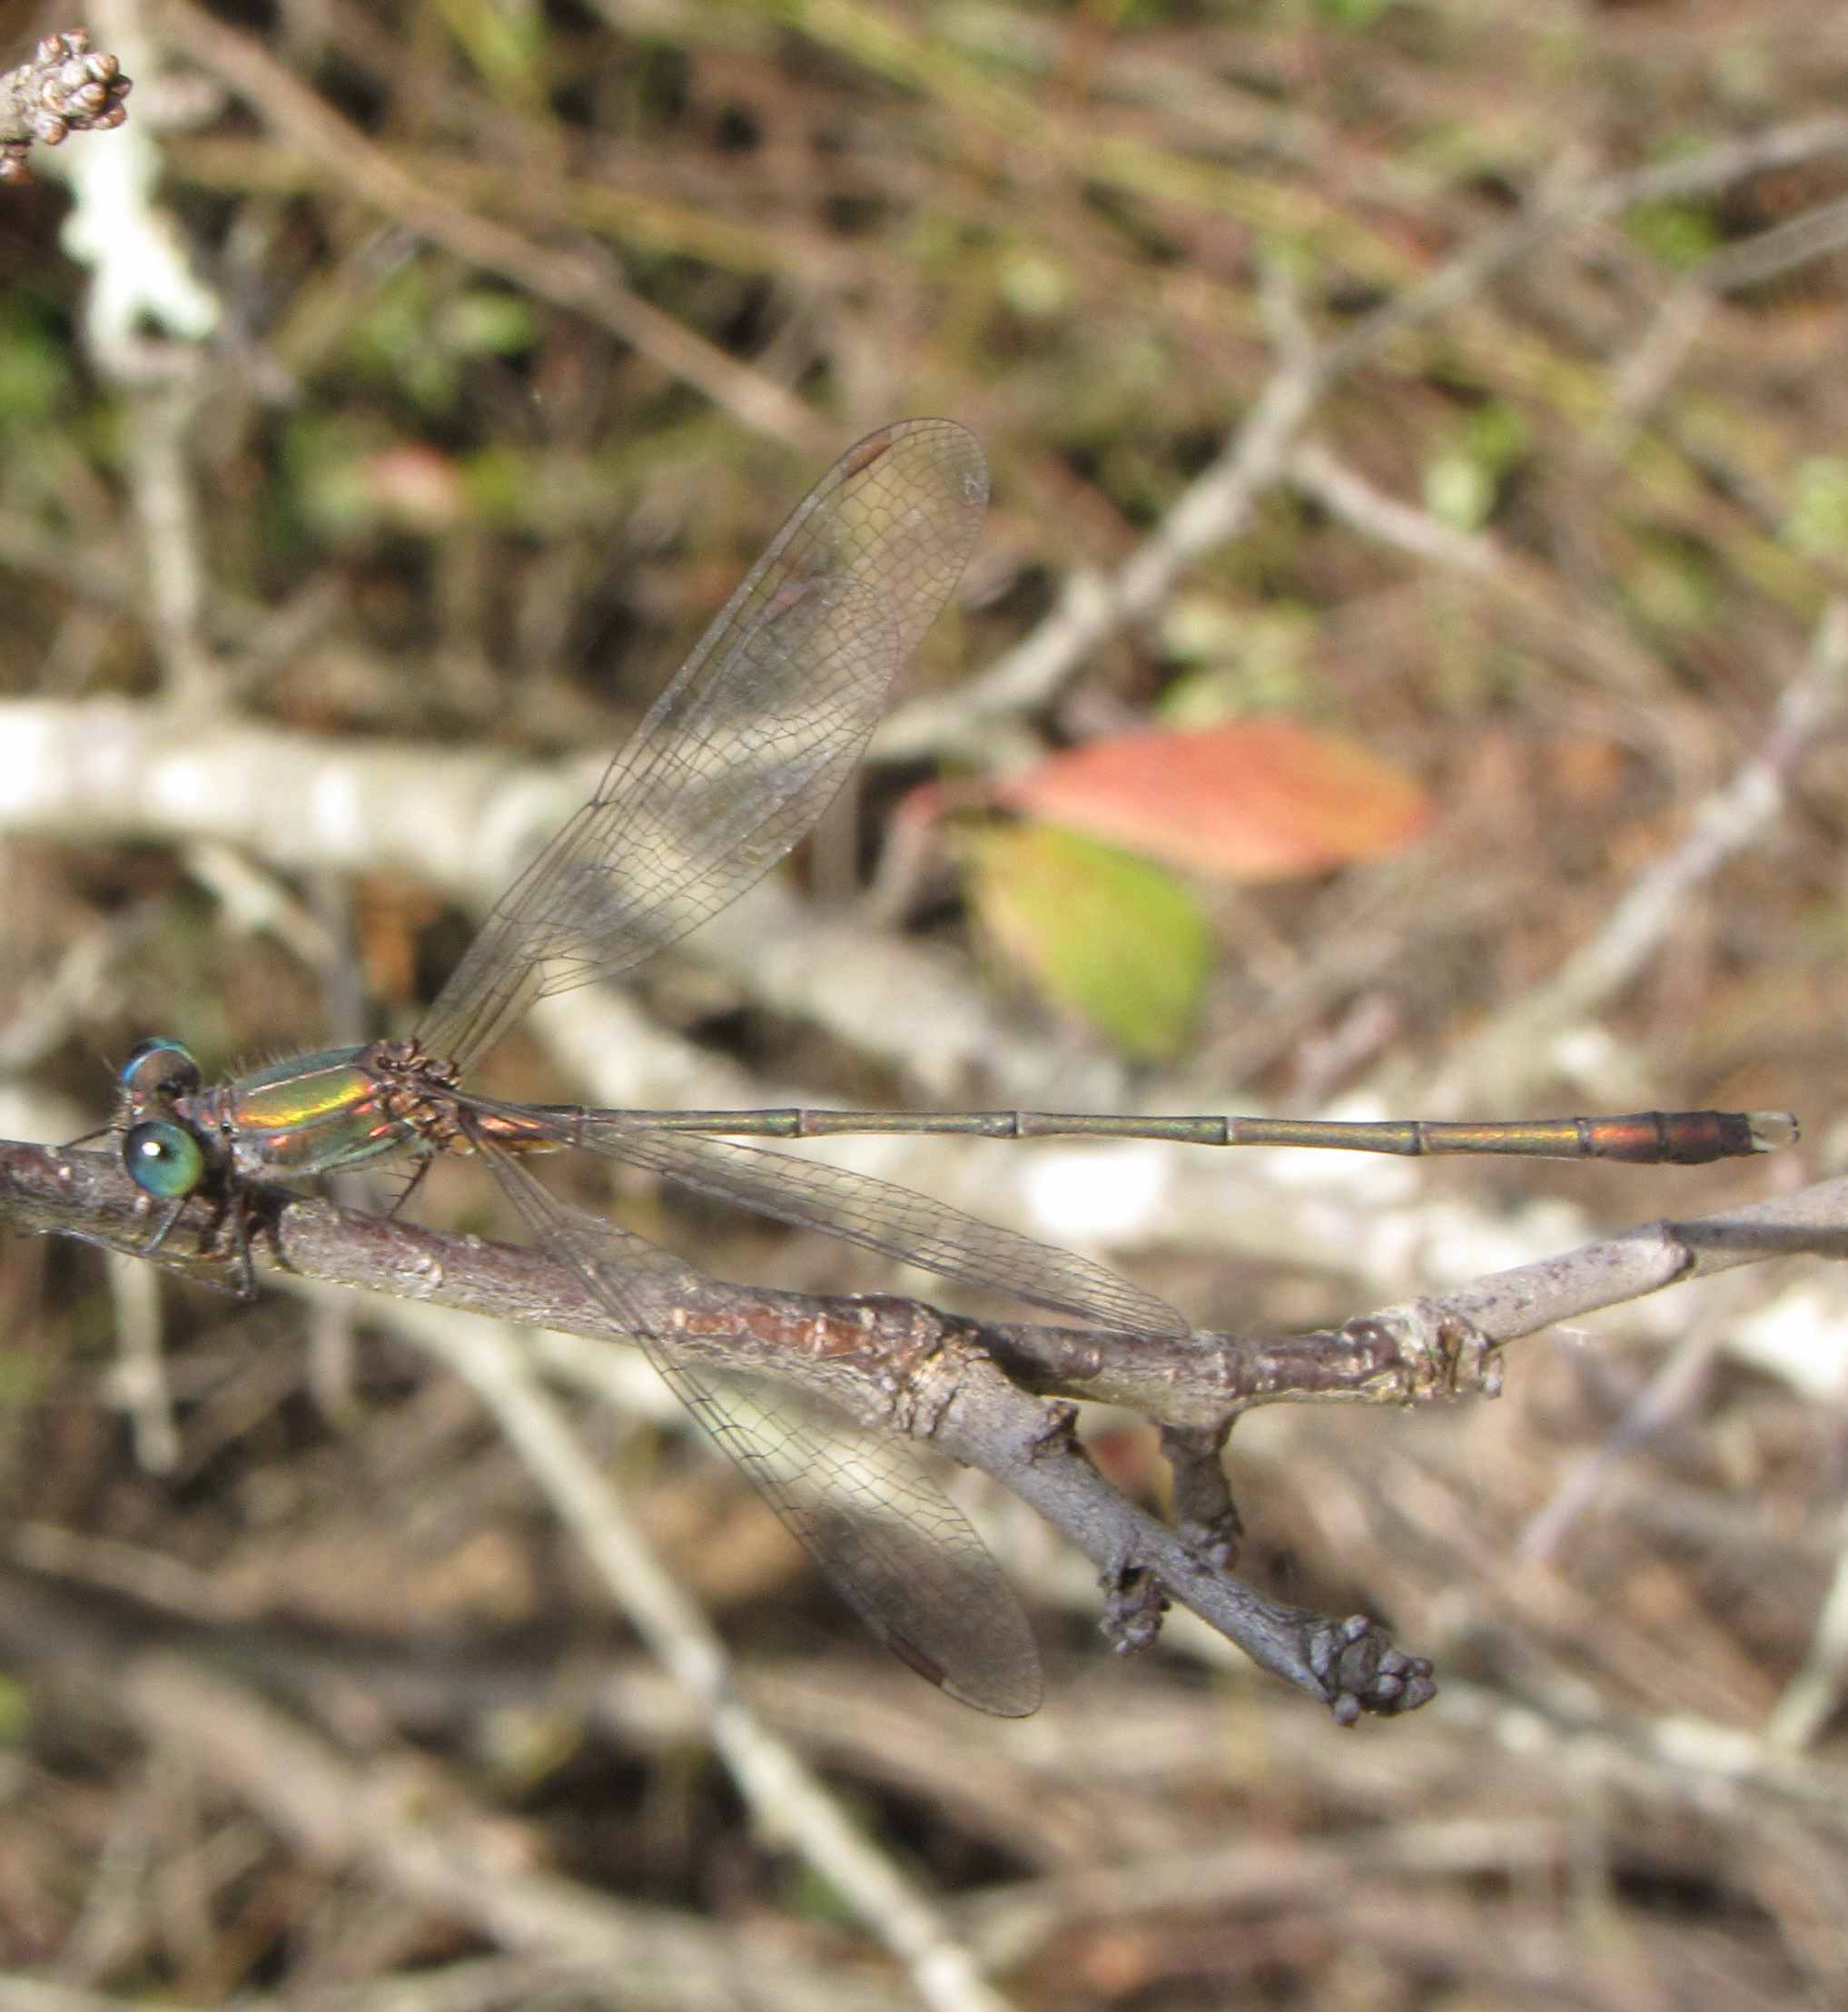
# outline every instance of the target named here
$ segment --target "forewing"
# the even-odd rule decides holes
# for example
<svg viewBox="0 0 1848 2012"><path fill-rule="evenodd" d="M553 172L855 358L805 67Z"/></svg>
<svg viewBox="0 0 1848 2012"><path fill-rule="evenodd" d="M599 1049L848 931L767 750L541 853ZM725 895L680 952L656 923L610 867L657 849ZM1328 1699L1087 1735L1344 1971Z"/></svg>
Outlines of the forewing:
<svg viewBox="0 0 1848 2012"><path fill-rule="evenodd" d="M535 998L628 970L728 904L806 834L859 761L899 670L955 585L979 529L986 500L986 467L974 438L952 422L920 419L885 429L849 450L803 502L746 577L608 767L596 793L500 901L418 1031L425 1050L467 1067Z"/></svg>
<svg viewBox="0 0 1848 2012"><path fill-rule="evenodd" d="M835 1589L878 1638L912 1668L964 1703L1001 1716L1023 1717L1037 1709L1043 1693L1038 1657L1026 1617L979 1536L902 1438L857 1431L845 1419L797 1405L763 1376L735 1382L696 1363L676 1331L674 1288L691 1270L598 1218L560 1205L515 1158L496 1151L486 1157L540 1243L569 1261L608 1311L616 1330L636 1343L703 1427L736 1463ZM750 1301L741 1290L700 1280L705 1303L736 1291L742 1319Z"/></svg>

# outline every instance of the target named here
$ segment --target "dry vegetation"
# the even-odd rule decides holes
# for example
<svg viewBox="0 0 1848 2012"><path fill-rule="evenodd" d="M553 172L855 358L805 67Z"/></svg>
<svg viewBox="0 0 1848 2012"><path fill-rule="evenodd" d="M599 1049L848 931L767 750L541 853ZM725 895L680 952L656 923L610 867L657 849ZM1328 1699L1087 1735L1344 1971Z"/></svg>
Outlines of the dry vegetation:
<svg viewBox="0 0 1848 2012"><path fill-rule="evenodd" d="M116 0L84 24L136 83L123 133L70 142L0 195L0 1133L65 1139L101 1120L112 1062L153 1031L183 1036L212 1070L407 1023L458 954L501 865L479 807L497 779L607 751L806 484L848 439L906 412L954 416L988 449L995 503L957 610L933 633L855 794L778 885L649 971L628 1002L572 994L496 1052L498 1093L627 1105L829 1101L1523 1112L1692 1103L1797 1110L1799 1151L1711 1172L1108 1153L1069 1216L1028 1149L928 1142L855 1162L1116 1263L1211 1327L1271 1333L1354 1315L1658 1216L1778 1195L1830 1167L1843 950L1841 656L1827 615L1848 551L1848 39L1808 0L1282 0L1252 7L601 0L440 7L295 0L271 12ZM1848 1994L1848 1770L1827 1613L1844 1473L1842 1297L1813 1258L1735 1272L1507 1350L1499 1404L1267 1410L1233 1441L1251 1578L1290 1602L1378 1615L1439 1669L1435 1705L1348 1733L1191 1626L1130 1661L1099 1646L1090 1570L999 1490L969 1497L1034 1616L1051 1681L1038 1720L979 1720L881 1658L636 1369L628 1408L567 1407L673 1573L720 1626L750 1709L707 1717L652 1660L534 1479L537 1388L498 1416L440 1360L428 1308L183 1288L66 1239L0 1240L0 2007L54 2012L148 2003L327 2009L797 2007L1825 2007ZM1438 814L1417 845L1347 871L1256 887L1196 880L1218 954L1185 1050L1133 1068L1006 957L953 833L911 858L902 801L1134 725L1279 714L1353 737L1428 785ZM895 1286L865 1262L631 1188L625 1218L730 1277L828 1291ZM1092 1449L1113 1480L1161 1495L1151 1435L1105 1415ZM467 1169L419 1198L426 1219L504 1231ZM156 181L126 190L60 179L131 140Z"/></svg>

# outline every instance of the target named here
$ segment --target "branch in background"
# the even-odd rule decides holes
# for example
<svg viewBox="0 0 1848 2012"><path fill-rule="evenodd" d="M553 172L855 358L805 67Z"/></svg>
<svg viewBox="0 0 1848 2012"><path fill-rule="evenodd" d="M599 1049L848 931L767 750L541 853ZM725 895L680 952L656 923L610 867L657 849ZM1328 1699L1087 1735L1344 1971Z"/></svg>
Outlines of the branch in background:
<svg viewBox="0 0 1848 2012"><path fill-rule="evenodd" d="M1008 1380L996 1360L1032 1343L1034 1329L991 1329L900 1297L854 1298L754 1290L747 1322L739 1318L740 1288L715 1286L711 1306L692 1303L679 1343L711 1366L793 1385L847 1413L861 1426L914 1434L954 1459L986 1471L1038 1510L1097 1563L1115 1599L1132 1584L1180 1601L1265 1668L1324 1701L1345 1721L1364 1711L1408 1711L1431 1695L1427 1667L1403 1655L1365 1620L1330 1618L1264 1600L1190 1548L1172 1530L1122 1497L1092 1465L1069 1429L1069 1407L1053 1411ZM252 1190L261 1209L251 1252L262 1267L608 1341L613 1337L608 1312L573 1269L534 1250L449 1237L268 1188ZM137 1190L111 1155L0 1145L0 1220L15 1228L68 1233L116 1250L144 1251L150 1227ZM1430 1391L1435 1380L1426 1336L1407 1346L1383 1330L1369 1334L1346 1364L1308 1370L1309 1387L1339 1380L1352 1396L1374 1389L1398 1401ZM161 1260L187 1275L223 1285L219 1211L204 1203L185 1208L163 1242ZM867 1335L857 1355L805 1355L802 1338L827 1321L847 1322ZM1074 1330L1075 1341L1134 1356L1148 1339ZM1249 1346L1232 1337L1200 1337L1208 1359L1234 1360ZM1252 1397L1275 1395L1247 1376ZM1221 1379L1217 1415L1230 1414ZM1260 1351L1257 1378L1273 1374Z"/></svg>
<svg viewBox="0 0 1848 2012"><path fill-rule="evenodd" d="M979 744L995 719L1046 702L1089 653L1123 626L1149 619L1174 592L1185 567L1242 530L1258 501L1281 480L1320 401L1341 379L1379 360L1405 330L1428 324L1481 292L1490 281L1583 213L1584 182L1570 157L1506 229L1469 243L1417 286L1395 296L1331 338L1319 341L1300 315L1287 271L1274 265L1266 271L1263 304L1280 361L1220 452L1174 501L1161 521L1107 579L1087 572L1072 574L1056 606L1036 628L982 675L944 697L916 700L895 708L874 736L874 759L896 759Z"/></svg>
<svg viewBox="0 0 1848 2012"><path fill-rule="evenodd" d="M792 1952L770 1925L729 1944L669 1907L612 1895L533 1860L514 1820L476 1810L426 1758L404 1744L376 1745L358 1762L307 1711L292 1712L212 1665L196 1633L175 1648L149 1646L153 1629L128 1624L116 1603L67 1596L54 1579L6 1574L6 1643L21 1666L42 1672L103 1723L128 1723L152 1743L182 1753L201 1776L258 1811L317 1864L366 1879L403 1904L463 1923L509 1956L480 1962L479 1997L423 1998L424 2003L503 2005L548 2002L580 1968L586 1980L621 1977L627 2003L652 2006L756 2006L788 2012L822 2004L865 2012L894 2004L891 1982L856 1988L830 1975L818 1957ZM5 1974L0 1985L9 2012L68 2012L126 2003ZM973 1975L964 1996L918 1989L919 2001L940 2012L996 2012L1000 2005Z"/></svg>
<svg viewBox="0 0 1848 2012"><path fill-rule="evenodd" d="M1038 1510L1099 1565L1111 1598L1110 1631L1124 1648L1148 1638L1151 1597L1177 1599L1265 1668L1328 1703L1339 1718L1413 1708L1431 1694L1427 1670L1362 1620L1338 1621L1264 1600L1222 1569L1237 1524L1229 1495L1179 1534L1123 1499L1095 1469L1070 1430L1069 1405L1049 1411L1040 1398L1082 1396L1128 1405L1196 1446L1253 1405L1292 1398L1413 1403L1495 1386L1494 1349L1517 1336L1690 1277L1778 1254L1840 1252L1846 1183L1692 1222L1654 1225L1599 1246L1480 1281L1446 1297L1356 1319L1337 1330L1272 1340L1206 1333L1182 1339L964 1321L899 1297L852 1299L770 1291L752 1294L749 1325L737 1320L738 1288L716 1290L713 1309L695 1308L707 1361L804 1387L879 1430L906 1431L992 1476ZM254 1254L264 1266L608 1342L608 1316L574 1271L536 1251L444 1236L266 1188ZM110 1155L0 1146L0 1218L19 1228L70 1233L116 1249L143 1250L149 1229L141 1195ZM222 1282L214 1209L199 1203L182 1212L161 1252L172 1267ZM869 1336L860 1356L816 1361L774 1337L849 1318ZM902 1358L931 1377L933 1396L921 1405L891 1366Z"/></svg>
<svg viewBox="0 0 1848 2012"><path fill-rule="evenodd" d="M91 51L86 33L74 29L40 40L31 61L0 76L0 183L20 184L31 181L29 156L33 143L56 147L73 132L111 130L127 120L125 101L133 81L121 74L117 57L106 52Z"/></svg>
<svg viewBox="0 0 1848 2012"><path fill-rule="evenodd" d="M1504 1009L1449 1060L1443 1073L1438 1097L1467 1095L1486 1084L1519 1088L1548 1057L1558 1031L1591 1018L1661 950L1693 901L1727 862L1763 839L1783 815L1797 767L1821 739L1838 730L1848 703L1848 605L1837 600L1824 606L1805 665L1784 692L1763 741L1727 781L1696 807L1687 836L1674 852L1655 860L1633 881L1596 936L1582 945L1551 978Z"/></svg>
<svg viewBox="0 0 1848 2012"><path fill-rule="evenodd" d="M1242 528L1258 499L1275 485L1332 378L1331 350L1317 348L1300 330L1289 307L1286 280L1273 271L1267 296L1272 321L1280 325L1283 358L1217 457L1177 498L1158 526L1107 579L1089 571L1072 572L1056 605L1034 630L979 676L944 696L912 700L894 708L874 735L872 758L896 760L980 744L995 721L1046 702L1088 654L1125 624L1148 619L1175 590L1183 568Z"/></svg>
<svg viewBox="0 0 1848 2012"><path fill-rule="evenodd" d="M554 248L489 218L425 183L270 54L262 40L236 31L186 0L168 0L159 18L168 42L245 100L282 140L304 151L320 172L367 206L472 265L500 274L568 311L598 322L667 373L692 385L748 429L813 451L835 443L833 434L802 399L623 284L613 262L590 247Z"/></svg>

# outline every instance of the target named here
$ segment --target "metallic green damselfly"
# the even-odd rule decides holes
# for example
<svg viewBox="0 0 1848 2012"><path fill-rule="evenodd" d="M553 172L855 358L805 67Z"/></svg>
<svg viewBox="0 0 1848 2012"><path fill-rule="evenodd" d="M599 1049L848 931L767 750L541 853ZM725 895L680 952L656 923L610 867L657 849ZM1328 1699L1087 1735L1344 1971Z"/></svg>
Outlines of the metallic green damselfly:
<svg viewBox="0 0 1848 2012"><path fill-rule="evenodd" d="M978 1537L902 1441L845 1436L818 1413L744 1402L685 1345L676 1308L689 1279L750 1316L749 1293L709 1280L628 1232L558 1203L528 1169L534 1152L575 1147L615 1158L721 1200L1124 1334L1186 1335L1187 1322L1161 1299L1099 1266L880 1180L737 1142L874 1130L1161 1139L1211 1145L1290 1145L1407 1153L1490 1152L1693 1162L1769 1149L1794 1132L1784 1113L1682 1112L1503 1124L1336 1123L1266 1119L958 1112L598 1110L499 1103L463 1088L463 1076L533 1001L595 979L621 975L716 912L763 875L809 831L862 755L899 672L960 577L986 508L987 472L978 443L954 423L918 419L878 431L843 456L778 534L607 770L596 793L507 893L411 1038L308 1054L212 1087L177 1042L143 1042L121 1071L116 1127L128 1172L170 1214L203 1188L234 1201L256 1180L310 1179L382 1158L474 1152L486 1160L541 1244L563 1258L809 1549L826 1577L906 1663L972 1706L1010 1716L1032 1711L1042 1695L1038 1659L1024 1615Z"/></svg>

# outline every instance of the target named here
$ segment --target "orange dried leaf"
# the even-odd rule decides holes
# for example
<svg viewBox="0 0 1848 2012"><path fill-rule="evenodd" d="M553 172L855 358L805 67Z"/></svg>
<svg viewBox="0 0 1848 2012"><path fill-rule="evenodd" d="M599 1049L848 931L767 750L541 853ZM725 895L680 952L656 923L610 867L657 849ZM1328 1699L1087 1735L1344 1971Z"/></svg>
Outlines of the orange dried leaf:
<svg viewBox="0 0 1848 2012"><path fill-rule="evenodd" d="M1349 739L1310 731L1285 719L1271 717L1185 732L1148 731L1096 740L993 784L993 794L1010 806L1191 871L1250 882L1312 873L1398 851L1419 836L1430 816L1429 798L1420 784Z"/></svg>

